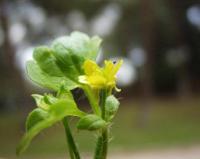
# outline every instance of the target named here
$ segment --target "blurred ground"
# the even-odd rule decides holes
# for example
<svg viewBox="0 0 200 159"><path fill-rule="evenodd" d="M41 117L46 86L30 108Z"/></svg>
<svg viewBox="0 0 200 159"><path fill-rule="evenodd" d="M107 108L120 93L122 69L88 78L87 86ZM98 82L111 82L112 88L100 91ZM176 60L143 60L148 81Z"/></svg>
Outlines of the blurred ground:
<svg viewBox="0 0 200 159"><path fill-rule="evenodd" d="M120 152L114 153L108 156L109 159L199 159L200 153L200 146L192 146L190 147L183 147L160 150L143 151L131 153L132 152L124 152L118 153ZM65 157L53 157L55 159L66 159L66 155ZM50 159L52 158L51 157L43 158L45 157L40 158L40 157L36 159ZM85 159L90 159L91 157L84 156ZM0 158L1 159L6 159L4 158Z"/></svg>
<svg viewBox="0 0 200 159"><path fill-rule="evenodd" d="M198 159L200 155L200 146L196 146L198 147L187 147L177 148L161 150L145 151L133 153L124 153L113 155L110 156L109 159Z"/></svg>

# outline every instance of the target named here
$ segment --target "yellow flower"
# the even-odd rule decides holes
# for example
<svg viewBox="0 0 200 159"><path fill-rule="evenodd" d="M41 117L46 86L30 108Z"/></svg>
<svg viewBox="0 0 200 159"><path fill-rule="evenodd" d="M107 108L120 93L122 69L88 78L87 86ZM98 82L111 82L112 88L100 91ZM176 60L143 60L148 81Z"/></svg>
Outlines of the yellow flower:
<svg viewBox="0 0 200 159"><path fill-rule="evenodd" d="M124 61L120 60L116 63L115 64L111 61L104 61L104 67L99 67L94 61L90 60L86 60L83 65L83 70L84 68L85 75L79 76L79 82L85 84L86 84L95 89L107 88L111 88L116 87L116 74L119 69Z"/></svg>

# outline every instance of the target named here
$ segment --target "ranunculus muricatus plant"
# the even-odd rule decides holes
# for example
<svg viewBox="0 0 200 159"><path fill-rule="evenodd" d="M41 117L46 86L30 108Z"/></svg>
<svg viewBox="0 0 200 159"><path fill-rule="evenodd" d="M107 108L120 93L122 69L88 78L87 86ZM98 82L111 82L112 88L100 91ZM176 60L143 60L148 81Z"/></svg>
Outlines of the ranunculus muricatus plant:
<svg viewBox="0 0 200 159"><path fill-rule="evenodd" d="M42 46L34 48L33 57L34 60L28 61L26 65L27 69L27 73L31 80L42 87L47 88L53 92L52 94L43 94L45 95L33 94L32 96L35 100L37 107L29 113L26 122L26 131L22 139L17 148L17 153L18 155L25 151L34 137L46 128L50 127L56 123L61 121L64 125L66 137L68 145L69 154L71 159L80 159L81 157L77 146L68 122L68 119L74 117L78 117L79 119L76 126L80 130L87 130L98 134L97 142L94 157L94 159L106 159L107 154L110 126L119 106L119 101L113 94L114 91L120 92L116 85L116 75L123 62L122 60L116 61L105 60L103 65L101 68L96 62L96 58L99 52L101 40L98 36L90 37L83 33L79 32L73 32L68 36L64 36L57 39L49 46ZM82 89L90 104L92 111L91 113L83 112L77 105L71 91L76 88Z"/></svg>

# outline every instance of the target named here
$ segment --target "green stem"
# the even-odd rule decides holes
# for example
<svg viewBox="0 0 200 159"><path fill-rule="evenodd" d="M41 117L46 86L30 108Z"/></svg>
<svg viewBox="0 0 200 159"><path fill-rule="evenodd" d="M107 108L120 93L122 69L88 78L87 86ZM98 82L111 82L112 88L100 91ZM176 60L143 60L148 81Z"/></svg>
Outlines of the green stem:
<svg viewBox="0 0 200 159"><path fill-rule="evenodd" d="M102 148L102 159L106 159L107 158L108 144L108 128L105 128L105 130L103 130L102 136L103 140L102 138L103 143Z"/></svg>
<svg viewBox="0 0 200 159"><path fill-rule="evenodd" d="M102 143L103 140L102 135L100 135L97 140L96 146L94 159L101 159L102 149L103 141Z"/></svg>
<svg viewBox="0 0 200 159"><path fill-rule="evenodd" d="M70 157L71 159L75 159L75 157L72 149L69 144L68 142L68 145Z"/></svg>
<svg viewBox="0 0 200 159"><path fill-rule="evenodd" d="M84 87L83 90L84 88L85 95L86 95L88 99L92 109L94 113L100 116L101 112L98 104L98 100L95 96L95 94L92 94L94 93L90 91L88 87Z"/></svg>
<svg viewBox="0 0 200 159"><path fill-rule="evenodd" d="M102 159L106 159L107 155L108 143L108 129L106 126L106 128L102 130ZM102 119L106 120L106 115L105 104L107 96L107 90L102 90L102 94L101 98L102 104L101 102L102 115Z"/></svg>
<svg viewBox="0 0 200 159"><path fill-rule="evenodd" d="M100 103L101 101L100 105L102 110L102 119L105 119L106 112L105 109L105 105L107 94L107 90L102 90L101 94L101 98Z"/></svg>
<svg viewBox="0 0 200 159"><path fill-rule="evenodd" d="M98 140L97 142L95 154L94 159L106 159L108 146L108 129L107 127L103 129L100 136L99 135ZM106 117L105 104L106 99L107 95L107 90L102 90L101 94L100 95L100 104L102 112L102 119L104 119L104 121Z"/></svg>
<svg viewBox="0 0 200 159"><path fill-rule="evenodd" d="M74 141L70 128L68 123L68 119L66 116L63 120L63 124L65 128L65 132L66 136L69 149L69 151L71 159L80 159L80 157L78 149Z"/></svg>

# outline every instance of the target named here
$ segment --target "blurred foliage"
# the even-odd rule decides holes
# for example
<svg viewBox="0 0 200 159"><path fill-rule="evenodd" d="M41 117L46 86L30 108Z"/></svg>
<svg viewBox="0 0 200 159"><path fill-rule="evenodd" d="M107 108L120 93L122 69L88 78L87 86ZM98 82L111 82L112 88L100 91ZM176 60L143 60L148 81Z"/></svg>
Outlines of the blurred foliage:
<svg viewBox="0 0 200 159"><path fill-rule="evenodd" d="M47 11L48 12L52 14L64 14L68 13L72 10L74 9L78 10L82 12L89 18L93 16L97 12L104 6L108 3L107 2L106 0L99 0L95 1L91 0L76 0L70 1L62 0L58 1L54 0L34 0L32 1L39 5L43 7L44 7Z"/></svg>

